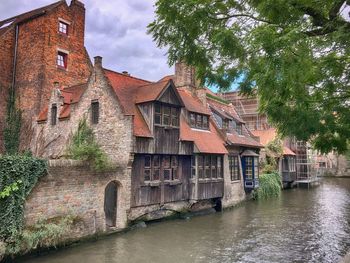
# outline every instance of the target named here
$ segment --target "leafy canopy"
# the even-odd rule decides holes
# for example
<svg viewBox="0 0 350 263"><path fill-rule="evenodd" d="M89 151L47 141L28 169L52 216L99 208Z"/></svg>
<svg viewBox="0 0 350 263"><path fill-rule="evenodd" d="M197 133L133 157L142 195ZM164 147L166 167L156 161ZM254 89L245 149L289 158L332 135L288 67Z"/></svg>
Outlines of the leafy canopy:
<svg viewBox="0 0 350 263"><path fill-rule="evenodd" d="M239 87L242 93L249 94L256 92L260 100L260 110L267 113L271 122L283 136L295 136L300 140L310 140L316 148L324 152L335 150L343 153L346 149L346 142L350 136L350 94L349 81L350 75L349 58L350 22L345 18L344 8L350 1L339 0L177 0L158 0L156 4L156 20L149 25L149 31L159 47L168 47L169 65L181 60L196 67L198 76L203 82L218 85L222 91L228 90L231 83L239 77L244 78Z"/></svg>

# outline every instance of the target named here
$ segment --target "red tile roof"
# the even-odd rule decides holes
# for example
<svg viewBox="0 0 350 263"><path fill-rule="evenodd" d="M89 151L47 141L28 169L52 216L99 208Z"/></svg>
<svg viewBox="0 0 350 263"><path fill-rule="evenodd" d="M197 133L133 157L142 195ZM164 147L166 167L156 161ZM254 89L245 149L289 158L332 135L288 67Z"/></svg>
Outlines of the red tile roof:
<svg viewBox="0 0 350 263"><path fill-rule="evenodd" d="M276 129L272 128L264 130L254 130L250 132L254 135L254 136L259 137L260 141L261 144L265 146L270 142L274 140L276 138L277 134Z"/></svg>
<svg viewBox="0 0 350 263"><path fill-rule="evenodd" d="M245 123L240 117L232 104L226 104L213 99L209 97L207 97L207 101L210 107L222 114L227 115L232 118L241 123Z"/></svg>
<svg viewBox="0 0 350 263"><path fill-rule="evenodd" d="M80 99L83 93L87 87L87 83L83 83L85 84L81 84L61 89L61 95L63 98L64 104L59 114L59 119L65 119L70 117L71 105L72 104L79 102ZM42 122L47 120L48 109L47 105L39 114L38 118L37 119L38 122Z"/></svg>
<svg viewBox="0 0 350 263"><path fill-rule="evenodd" d="M295 156L296 154L289 148L285 146L283 146L283 155L290 155Z"/></svg>
<svg viewBox="0 0 350 263"><path fill-rule="evenodd" d="M187 90L182 88L177 88L178 92L184 104L186 109L191 112L202 113L200 114L210 115L210 112L207 107L203 105L203 104L198 98L193 96L190 91Z"/></svg>
<svg viewBox="0 0 350 263"><path fill-rule="evenodd" d="M180 140L185 141L192 141L195 145L200 153L207 153L224 154L228 153L224 145L224 142L218 133L211 121L209 127L210 131L192 129L188 124L184 117L181 114L180 121Z"/></svg>
<svg viewBox="0 0 350 263"><path fill-rule="evenodd" d="M135 99L135 103L141 103L153 101L157 100L162 93L165 88L169 85L169 80L153 83L139 87L136 94Z"/></svg>

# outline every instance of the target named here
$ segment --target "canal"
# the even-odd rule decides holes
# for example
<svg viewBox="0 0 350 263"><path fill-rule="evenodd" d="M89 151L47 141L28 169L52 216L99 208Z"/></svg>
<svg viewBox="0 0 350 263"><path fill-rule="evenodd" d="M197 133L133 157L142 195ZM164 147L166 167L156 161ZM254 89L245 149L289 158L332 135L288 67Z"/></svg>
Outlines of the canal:
<svg viewBox="0 0 350 263"><path fill-rule="evenodd" d="M283 191L282 196L278 199L259 202L246 202L241 206L226 212L180 220L167 221L148 225L148 227L127 232L123 234L110 236L105 239L52 253L48 255L21 261L28 263L56 263L77 262L88 263L159 262L172 262L176 263L189 262L322 262L338 262L350 247L350 179L324 179L320 186L310 189L295 189Z"/></svg>

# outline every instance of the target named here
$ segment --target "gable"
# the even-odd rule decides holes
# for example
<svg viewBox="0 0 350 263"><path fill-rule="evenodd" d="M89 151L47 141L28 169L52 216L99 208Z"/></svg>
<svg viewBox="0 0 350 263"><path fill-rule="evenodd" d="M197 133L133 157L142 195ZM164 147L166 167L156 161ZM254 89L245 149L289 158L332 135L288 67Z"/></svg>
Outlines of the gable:
<svg viewBox="0 0 350 263"><path fill-rule="evenodd" d="M174 105L183 106L182 102L178 95L175 93L174 88L172 85L173 84L169 84L167 88L162 92L157 100L158 101L165 103Z"/></svg>

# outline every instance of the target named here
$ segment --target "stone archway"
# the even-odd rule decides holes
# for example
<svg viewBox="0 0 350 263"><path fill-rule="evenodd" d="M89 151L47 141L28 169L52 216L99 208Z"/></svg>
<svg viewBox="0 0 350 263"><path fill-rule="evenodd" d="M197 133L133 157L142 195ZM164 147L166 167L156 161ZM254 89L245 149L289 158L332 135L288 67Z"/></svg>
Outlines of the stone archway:
<svg viewBox="0 0 350 263"><path fill-rule="evenodd" d="M107 228L108 227L116 227L117 216L118 190L118 183L114 181L113 181L109 183L108 184L105 189L104 206L105 218Z"/></svg>

